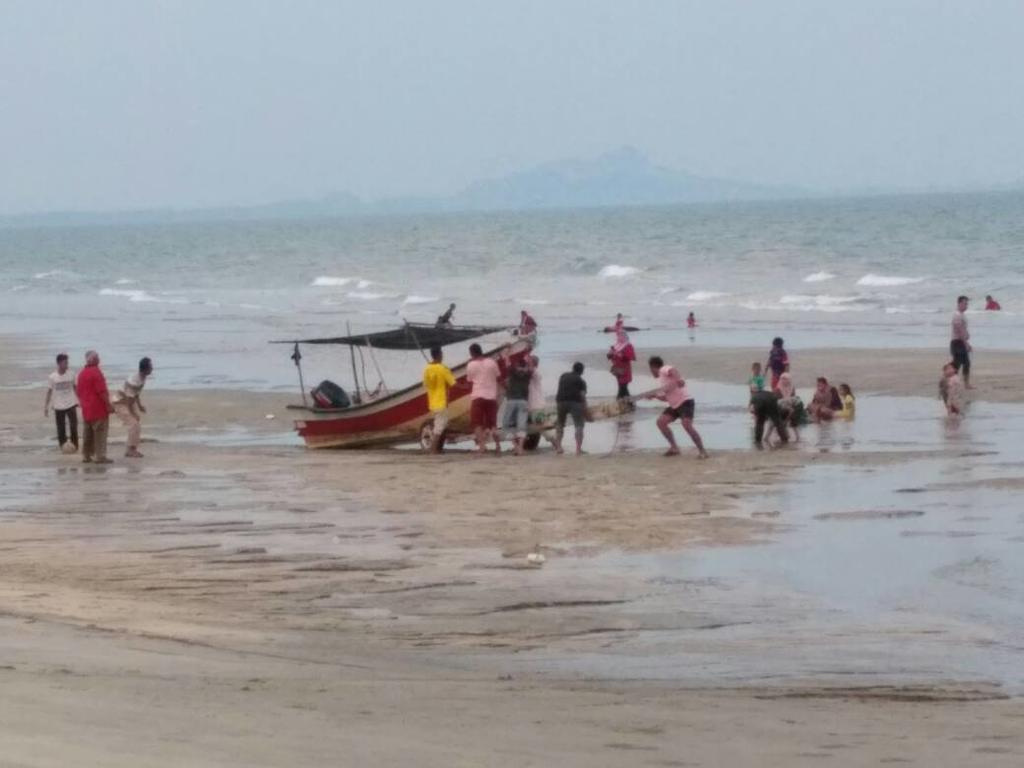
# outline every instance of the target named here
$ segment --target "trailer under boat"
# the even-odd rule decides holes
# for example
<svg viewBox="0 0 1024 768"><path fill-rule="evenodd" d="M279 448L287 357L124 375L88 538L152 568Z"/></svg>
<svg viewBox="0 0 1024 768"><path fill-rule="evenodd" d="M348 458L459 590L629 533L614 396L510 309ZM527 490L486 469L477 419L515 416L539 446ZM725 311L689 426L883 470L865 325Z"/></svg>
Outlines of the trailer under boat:
<svg viewBox="0 0 1024 768"><path fill-rule="evenodd" d="M434 346L445 346L491 335L504 334L502 341L484 355L495 359L508 356L514 361L520 359L531 350L530 340L511 335L507 327L469 326L438 326L408 323L397 329L375 333L275 342L293 345L292 359L298 367L303 403L287 406L296 413L294 426L308 448L357 448L380 447L429 440L433 422L422 381L395 391L389 390L382 380L375 391L369 392L359 385L355 357L355 349L381 350L416 351L423 352ZM343 345L350 349L355 387L351 403L345 407L321 407L306 391L301 369L302 345ZM470 384L466 375L467 360L451 368L456 384L449 391L449 424L447 433L455 438L469 433Z"/></svg>

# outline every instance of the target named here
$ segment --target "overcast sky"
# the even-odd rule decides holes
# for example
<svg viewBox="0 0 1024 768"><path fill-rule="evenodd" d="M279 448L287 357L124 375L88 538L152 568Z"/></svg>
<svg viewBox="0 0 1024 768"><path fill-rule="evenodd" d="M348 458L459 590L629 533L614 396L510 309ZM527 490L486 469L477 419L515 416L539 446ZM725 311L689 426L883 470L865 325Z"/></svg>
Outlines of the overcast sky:
<svg viewBox="0 0 1024 768"><path fill-rule="evenodd" d="M58 209L101 209L259 202L349 190L364 197L449 193L474 180L565 157L593 155L624 144L634 145L662 165L741 180L831 188L989 185L1024 180L1024 3L1019 0L699 0L557 0L519 1L165 0L0 0L0 213Z"/></svg>

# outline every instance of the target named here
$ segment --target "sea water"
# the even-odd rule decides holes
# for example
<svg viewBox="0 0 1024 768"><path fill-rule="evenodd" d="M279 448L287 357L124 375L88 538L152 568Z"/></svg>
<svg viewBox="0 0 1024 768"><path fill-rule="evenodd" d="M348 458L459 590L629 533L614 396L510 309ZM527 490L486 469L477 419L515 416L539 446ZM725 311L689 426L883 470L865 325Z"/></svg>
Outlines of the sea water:
<svg viewBox="0 0 1024 768"><path fill-rule="evenodd" d="M623 311L631 325L646 328L643 345L764 346L774 335L784 335L789 347L945 347L955 297L967 293L980 311L985 293L994 294L1006 308L1000 313L971 313L976 348L1024 348L1024 193L1006 193L618 209L295 220L0 229L0 333L33 336L77 359L87 347L100 349L108 366L128 368L142 354L157 359L160 386L217 386L260 389L293 386L295 378L289 348L268 346L268 341L381 330L408 320L431 322L453 301L457 323L516 324L521 308L530 311L541 324L541 354L554 355L604 348L608 338L598 332ZM353 362L339 350L310 352L311 377L346 378ZM684 318L695 311L700 327L689 335Z"/></svg>

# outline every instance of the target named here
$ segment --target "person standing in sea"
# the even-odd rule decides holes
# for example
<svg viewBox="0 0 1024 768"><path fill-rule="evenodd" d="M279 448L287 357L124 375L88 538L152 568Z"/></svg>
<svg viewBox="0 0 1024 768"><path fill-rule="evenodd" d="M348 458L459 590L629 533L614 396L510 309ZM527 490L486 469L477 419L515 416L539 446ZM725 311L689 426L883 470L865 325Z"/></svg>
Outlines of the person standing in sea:
<svg viewBox="0 0 1024 768"><path fill-rule="evenodd" d="M61 353L56 356L56 370L49 374L47 391L44 404L44 417L48 417L51 404L54 410L59 447L63 451L69 453L77 452L79 446L77 413L78 401L75 385L75 376L68 366L68 354ZM74 450L66 450L69 444Z"/></svg>
<svg viewBox="0 0 1024 768"><path fill-rule="evenodd" d="M448 406L449 402L449 391L456 383L455 379L449 368L443 364L443 354L441 346L432 346L431 351L431 361L425 368L423 375L423 381L428 400L428 406L432 419L432 431L430 453L440 454L449 420Z"/></svg>
<svg viewBox="0 0 1024 768"><path fill-rule="evenodd" d="M670 426L672 422L678 419L698 450L700 459L708 458L701 436L693 425L695 413L695 401L690 394L685 381L674 367L666 364L660 356L652 356L649 360L650 373L658 380L658 388L644 395L645 399L656 399L663 400L667 406L657 421L657 426L670 445L665 457L679 455L680 451Z"/></svg>
<svg viewBox="0 0 1024 768"><path fill-rule="evenodd" d="M957 298L957 308L952 317L951 330L950 352L953 366L958 374L962 373L963 384L965 389L972 389L970 382L971 361L970 356L972 349L970 342L970 335L965 314L968 307L968 297L962 295Z"/></svg>
<svg viewBox="0 0 1024 768"><path fill-rule="evenodd" d="M474 431L479 453L485 453L488 439L493 436L496 453L501 454L500 439L497 430L498 388L501 372L497 363L491 358L484 356L482 348L477 342L469 347L471 359L467 366L467 379L472 386L470 397L470 421Z"/></svg>
<svg viewBox="0 0 1024 768"><path fill-rule="evenodd" d="M82 463L108 464L113 462L107 456L107 443L109 427L109 417L113 410L105 377L100 368L100 356L95 350L89 350L85 356L86 365L78 375L77 384L77 393L82 410L83 426Z"/></svg>
<svg viewBox="0 0 1024 768"><path fill-rule="evenodd" d="M635 350L629 339L628 335L619 323L616 332L616 341L607 354L609 360L611 364L611 372L618 384L617 399L624 402L631 402L630 398L629 385L632 381L632 362L636 360Z"/></svg>

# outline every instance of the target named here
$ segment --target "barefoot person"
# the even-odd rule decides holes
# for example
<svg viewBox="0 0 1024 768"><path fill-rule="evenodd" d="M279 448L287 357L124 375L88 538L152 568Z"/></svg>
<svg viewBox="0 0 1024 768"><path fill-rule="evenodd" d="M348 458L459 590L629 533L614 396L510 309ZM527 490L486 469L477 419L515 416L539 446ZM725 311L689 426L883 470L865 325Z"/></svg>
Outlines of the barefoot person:
<svg viewBox="0 0 1024 768"><path fill-rule="evenodd" d="M59 447L65 453L76 453L79 445L78 434L78 421L77 416L78 400L75 388L75 374L68 368L68 354L61 353L56 356L57 369L48 375L48 387L44 403L44 417L48 417L51 404L54 411Z"/></svg>
<svg viewBox="0 0 1024 768"><path fill-rule="evenodd" d="M497 430L498 385L501 374L498 364L491 358L484 356L480 344L474 343L469 348L471 359L467 366L467 379L472 387L470 398L470 421L473 428L479 452L483 454L486 450L486 445L489 438L494 438L496 453L500 453L500 442Z"/></svg>
<svg viewBox="0 0 1024 768"><path fill-rule="evenodd" d="M789 437L788 430L784 416L779 406L780 392L767 392L762 390L751 394L751 409L755 417L754 438L755 447L759 449L770 445L769 437L772 431L778 433L781 443L789 443ZM765 433L766 424L770 424L768 436Z"/></svg>
<svg viewBox="0 0 1024 768"><path fill-rule="evenodd" d="M450 388L455 386L456 381L449 368L443 364L443 354L441 346L432 346L431 351L431 362L424 368L423 379L424 387L427 393L428 407L432 418L431 453L440 453L449 419L448 409Z"/></svg>
<svg viewBox="0 0 1024 768"><path fill-rule="evenodd" d="M766 369L771 372L771 390L777 390L779 385L779 380L783 373L789 371L790 367L790 362L788 354L784 348L784 340L780 337L776 337L773 341L766 365Z"/></svg>
<svg viewBox="0 0 1024 768"><path fill-rule="evenodd" d="M689 393L685 382L674 367L665 364L661 357L655 355L649 359L650 372L658 381L659 388L643 396L647 399L658 399L664 401L667 407L657 420L657 426L668 442L670 447L665 456L679 455L680 451L670 426L673 421L678 419L698 450L700 458L708 458L701 437L693 425L695 410L695 402Z"/></svg>
<svg viewBox="0 0 1024 768"><path fill-rule="evenodd" d="M965 314L968 307L968 297L962 295L957 298L957 308L952 317L950 349L953 364L958 374L962 373L963 386L967 389L971 389L970 380L971 361L970 356L972 349L970 342L970 335Z"/></svg>
<svg viewBox="0 0 1024 768"><path fill-rule="evenodd" d="M533 374L530 356L523 356L515 361L506 356L506 395L502 428L513 436L514 451L517 456L523 455L525 442L529 421L529 410L530 384Z"/></svg>
<svg viewBox="0 0 1024 768"><path fill-rule="evenodd" d="M943 368L943 377L940 381L939 390L949 416L958 417L963 415L966 401L964 386L953 363L947 363Z"/></svg>
<svg viewBox="0 0 1024 768"><path fill-rule="evenodd" d="M555 446L556 452L560 454L564 453L562 441L566 422L571 415L575 431L576 455L582 454L582 448L586 418L587 400L587 385L583 378L584 366L581 362L575 362L570 371L560 376L556 398L556 406L557 412Z"/></svg>
<svg viewBox="0 0 1024 768"><path fill-rule="evenodd" d="M83 425L82 462L103 464L112 462L107 456L107 442L109 426L109 416L113 412L106 380L100 368L100 357L96 351L91 350L86 353L85 360L86 364L78 376L76 390L82 410Z"/></svg>
<svg viewBox="0 0 1024 768"><path fill-rule="evenodd" d="M146 381L153 371L152 360L148 357L143 357L139 362L138 371L129 377L115 395L113 399L113 410L127 429L126 458L142 458L143 454L138 450L141 439L141 417L147 411L141 401L141 394Z"/></svg>

